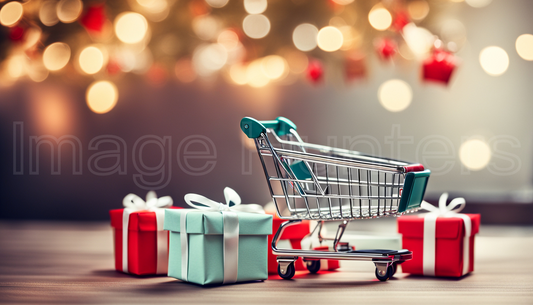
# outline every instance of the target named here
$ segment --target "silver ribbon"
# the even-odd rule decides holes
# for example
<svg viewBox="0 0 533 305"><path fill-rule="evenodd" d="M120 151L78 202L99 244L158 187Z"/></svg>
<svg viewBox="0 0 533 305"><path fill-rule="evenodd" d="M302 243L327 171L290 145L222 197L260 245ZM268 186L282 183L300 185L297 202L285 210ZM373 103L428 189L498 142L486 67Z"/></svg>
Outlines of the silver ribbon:
<svg viewBox="0 0 533 305"><path fill-rule="evenodd" d="M463 239L463 266L462 275L466 274L469 269L470 259L470 237L472 233L472 227L471 220L467 215L458 213L463 209L466 204L465 198L454 198L447 206L448 193L443 193L439 199L439 206L436 207L426 201L422 201L421 208L430 212L420 215L424 220L423 245L423 275L435 276L436 229L436 221L438 217L457 218L461 218L463 221L465 229L465 235Z"/></svg>
<svg viewBox="0 0 533 305"><path fill-rule="evenodd" d="M128 272L128 242L129 222L130 214L137 211L146 210L155 212L157 229L157 240L157 261L156 274L162 274L167 273L168 259L168 254L167 232L163 230L165 208L172 206L173 202L171 196L165 196L158 199L155 191L149 191L146 197L146 201L134 194L129 194L124 197L123 202L124 210L123 214L122 245L122 271L126 273Z"/></svg>
<svg viewBox="0 0 533 305"><path fill-rule="evenodd" d="M226 186L224 193L226 204L217 202L197 194L186 194L184 198L187 204L196 209L203 211L210 211L221 212L223 217L223 261L224 273L223 284L236 283L238 274L238 256L239 234L239 223L237 213L244 212L265 214L262 206L255 204L241 204L241 197L232 189ZM188 249L188 235L186 231L186 214L194 210L182 210L180 217L180 230L181 252L182 257L181 264L181 276L183 281L188 281L188 264L189 260Z"/></svg>

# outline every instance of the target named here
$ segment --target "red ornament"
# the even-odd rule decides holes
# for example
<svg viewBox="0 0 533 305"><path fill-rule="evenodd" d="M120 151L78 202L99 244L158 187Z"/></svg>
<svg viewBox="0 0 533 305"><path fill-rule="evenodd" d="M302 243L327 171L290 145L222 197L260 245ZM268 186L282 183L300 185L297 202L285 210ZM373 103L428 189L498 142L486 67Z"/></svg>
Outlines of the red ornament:
<svg viewBox="0 0 533 305"><path fill-rule="evenodd" d="M396 54L397 50L397 46L396 42L392 39L388 38L382 38L377 41L375 45L377 51L381 58L386 60L390 59Z"/></svg>
<svg viewBox="0 0 533 305"><path fill-rule="evenodd" d="M109 60L109 61L106 67L107 72L111 75L114 75L120 72L121 70L120 64L117 61L113 60Z"/></svg>
<svg viewBox="0 0 533 305"><path fill-rule="evenodd" d="M323 76L324 71L322 63L318 60L314 59L309 61L307 68L306 73L308 79L315 84L319 83L321 80Z"/></svg>
<svg viewBox="0 0 533 305"><path fill-rule="evenodd" d="M350 54L345 58L345 76L347 81L351 81L357 79L365 77L367 72L366 68L365 59L365 55L360 52L354 52Z"/></svg>
<svg viewBox="0 0 533 305"><path fill-rule="evenodd" d="M14 42L22 42L23 40L26 29L18 25L17 26L11 27L9 30L9 38Z"/></svg>
<svg viewBox="0 0 533 305"><path fill-rule="evenodd" d="M89 6L85 11L83 15L80 19L80 23L89 31L101 33L106 20L104 4L97 5Z"/></svg>
<svg viewBox="0 0 533 305"><path fill-rule="evenodd" d="M395 15L392 24L392 28L397 31L400 32L403 30L404 26L410 23L411 21L407 12L405 11L398 11Z"/></svg>
<svg viewBox="0 0 533 305"><path fill-rule="evenodd" d="M166 69L162 65L158 64L153 64L149 69L147 73L147 77L149 82L153 85L158 87L164 85L168 77L168 73Z"/></svg>
<svg viewBox="0 0 533 305"><path fill-rule="evenodd" d="M211 9L204 0L194 0L190 2L189 3L189 9L193 17L195 17L207 14L211 11Z"/></svg>
<svg viewBox="0 0 533 305"><path fill-rule="evenodd" d="M457 60L455 56L451 53L441 50L435 50L431 56L426 59L423 63L423 76L424 80L429 81L439 82L447 85L448 84L453 72L457 65Z"/></svg>

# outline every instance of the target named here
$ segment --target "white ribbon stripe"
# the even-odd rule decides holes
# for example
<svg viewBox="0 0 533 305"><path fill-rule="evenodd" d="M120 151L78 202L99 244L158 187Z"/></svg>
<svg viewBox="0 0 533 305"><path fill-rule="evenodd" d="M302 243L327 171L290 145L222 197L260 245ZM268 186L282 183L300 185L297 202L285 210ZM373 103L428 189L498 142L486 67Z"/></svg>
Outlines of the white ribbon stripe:
<svg viewBox="0 0 533 305"><path fill-rule="evenodd" d="M260 205L254 204L241 204L241 197L232 189L227 186L224 190L226 204L217 202L197 194L186 194L184 198L188 205L198 210L220 212L223 217L223 261L224 273L223 284L234 283L237 281L238 271L238 256L239 234L239 223L237 213L243 212L264 214L264 210ZM180 230L181 252L182 257L181 266L181 276L183 281L188 281L188 265L189 261L188 240L188 235L186 231L186 218L187 213L192 211L183 210L180 216Z"/></svg>
<svg viewBox="0 0 533 305"><path fill-rule="evenodd" d="M470 238L472 234L472 227L471 220L466 214L459 214L466 204L465 198L454 198L447 206L448 193L443 193L439 199L439 204L438 208L425 201L423 201L420 207L430 212L420 215L424 220L423 245L423 275L435 276L436 231L436 221L438 217L455 218L461 218L463 221L465 229L465 235L463 238L463 266L462 275L466 274L469 269L470 259Z"/></svg>
<svg viewBox="0 0 533 305"><path fill-rule="evenodd" d="M122 243L122 271L128 274L128 243L129 221L130 215L134 212L144 210L155 212L156 217L157 235L157 263L156 274L162 274L167 272L168 260L168 255L167 232L163 230L164 218L164 209L172 206L173 202L171 196L165 196L158 199L155 191L148 191L145 201L135 194L129 194L124 197L123 202L124 210L123 214Z"/></svg>

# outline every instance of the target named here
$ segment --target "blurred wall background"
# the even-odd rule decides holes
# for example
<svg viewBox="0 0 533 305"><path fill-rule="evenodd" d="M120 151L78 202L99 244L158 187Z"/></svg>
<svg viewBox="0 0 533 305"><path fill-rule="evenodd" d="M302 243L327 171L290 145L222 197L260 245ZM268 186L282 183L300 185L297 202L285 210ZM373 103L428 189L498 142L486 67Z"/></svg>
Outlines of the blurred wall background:
<svg viewBox="0 0 533 305"><path fill-rule="evenodd" d="M4 219L47 219L92 220L108 218L108 210L122 207L122 198L129 192L144 196L148 189L156 189L159 196L170 195L177 206L184 206L183 195L192 191L222 202L224 186L233 187L245 201L265 204L270 200L267 186L256 152L250 149L239 128L239 120L247 115L261 120L284 116L293 121L306 141L358 150L422 163L433 171L425 198L435 198L446 191L480 203L515 202L528 203L533 201L533 124L531 118L533 111L533 62L520 59L515 49L515 40L520 34L533 33L533 24L530 19L533 2L526 0L496 0L480 10L464 5L450 7L436 23L448 18L460 20L467 30L468 41L458 54L462 61L449 86L420 82L420 66L387 64L371 57L368 62L369 78L348 85L330 78L325 84L312 85L302 80L290 85L274 85L261 88L238 87L218 78L185 84L171 80L157 88L135 77L117 85L121 95L115 108L105 115L90 112L85 103L85 89L51 78L41 83L20 82L0 88L0 190L2 195L0 217ZM385 81L392 78L405 80L413 89L413 101L405 111L389 112L380 105L377 96L378 87ZM467 169L459 159L460 146L466 141L473 138L485 140L493 153L487 167L475 171ZM509 68L502 76L494 77L484 72L479 63L479 54L483 48L494 45L504 48L509 57ZM33 140L46 135L73 141L53 150L48 145L31 146ZM107 158L99 160L101 168L116 168L116 173L105 175L93 166L102 152ZM95 142L106 139L121 143L119 150L111 142L103 142L95 148ZM60 153L59 162L52 163L51 155Z"/></svg>

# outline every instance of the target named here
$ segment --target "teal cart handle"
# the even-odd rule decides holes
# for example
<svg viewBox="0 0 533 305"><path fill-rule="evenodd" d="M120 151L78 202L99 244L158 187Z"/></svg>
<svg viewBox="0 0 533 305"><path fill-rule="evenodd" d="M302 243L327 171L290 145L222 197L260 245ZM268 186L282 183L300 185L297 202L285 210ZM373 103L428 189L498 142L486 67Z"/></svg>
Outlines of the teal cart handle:
<svg viewBox="0 0 533 305"><path fill-rule="evenodd" d="M407 172L405 180L404 185L400 202L398 210L398 214L410 209L419 208L423 199L430 174L430 170L423 170L425 171L413 172Z"/></svg>
<svg viewBox="0 0 533 305"><path fill-rule="evenodd" d="M283 117L279 117L274 120L263 121L259 121L253 118L249 117L244 117L240 123L241 130L246 134L248 138L258 138L262 133L266 133L266 129L269 128L273 129L278 136L282 136L290 133L291 128L292 129L296 130L296 126L293 122L288 119Z"/></svg>

